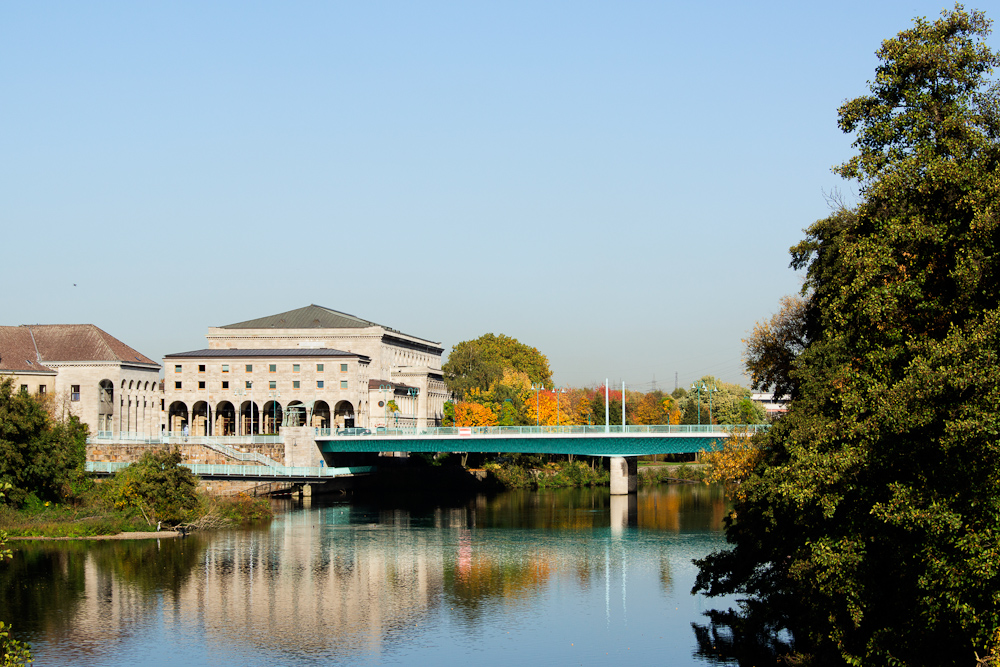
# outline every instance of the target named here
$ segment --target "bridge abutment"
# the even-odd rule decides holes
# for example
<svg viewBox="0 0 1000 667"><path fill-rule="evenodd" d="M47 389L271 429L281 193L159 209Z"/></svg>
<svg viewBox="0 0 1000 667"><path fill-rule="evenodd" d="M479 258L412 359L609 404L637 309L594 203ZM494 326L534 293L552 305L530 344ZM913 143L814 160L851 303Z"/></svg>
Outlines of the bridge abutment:
<svg viewBox="0 0 1000 667"><path fill-rule="evenodd" d="M626 457L610 457L610 491L611 495L626 495L636 493L638 484L637 463L637 457L631 456Z"/></svg>

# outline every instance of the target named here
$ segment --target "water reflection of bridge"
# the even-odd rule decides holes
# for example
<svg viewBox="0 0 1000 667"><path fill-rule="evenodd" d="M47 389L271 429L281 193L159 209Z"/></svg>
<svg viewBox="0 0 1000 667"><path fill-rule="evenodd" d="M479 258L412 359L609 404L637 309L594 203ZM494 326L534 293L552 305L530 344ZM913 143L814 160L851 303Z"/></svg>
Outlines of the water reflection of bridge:
<svg viewBox="0 0 1000 667"><path fill-rule="evenodd" d="M52 578L82 572L77 599L59 603L59 622L40 624L39 632L58 634L70 627L77 650L89 652L94 661L133 631L142 616L161 615L169 633L179 638L204 632L200 646L273 655L313 655L351 662L393 652L395 645L418 638L426 624L446 621L471 630L488 621L496 606L529 611L551 585L567 586L595 599L608 625L625 622L632 601L646 594L650 581L664 595L672 593L677 574L691 569L690 559L722 543L717 529L726 507L720 491L701 487L615 498L597 489L556 494L510 493L491 501L481 497L462 507L434 508L420 513L393 508L333 505L292 512L274 523L270 530L239 531L172 541L102 544L67 553L58 546L31 544L30 549L54 552ZM19 618L17 614L0 602L4 617ZM65 643L63 636L48 639Z"/></svg>

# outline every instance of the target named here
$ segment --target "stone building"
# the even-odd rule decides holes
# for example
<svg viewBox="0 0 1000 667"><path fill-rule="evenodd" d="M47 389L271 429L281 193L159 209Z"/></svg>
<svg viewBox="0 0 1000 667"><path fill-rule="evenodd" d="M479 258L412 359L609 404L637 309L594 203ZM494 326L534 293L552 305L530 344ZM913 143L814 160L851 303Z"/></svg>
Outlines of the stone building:
<svg viewBox="0 0 1000 667"><path fill-rule="evenodd" d="M313 426L325 428L440 425L447 393L441 372L442 345L315 304L299 309L252 320L208 329L206 349L167 355L164 359L164 398L168 431L182 431L186 425L190 435L238 435L279 432L282 426ZM395 401L397 412L388 411L389 400Z"/></svg>
<svg viewBox="0 0 1000 667"><path fill-rule="evenodd" d="M124 438L144 438L154 436L160 432L161 398L158 364L92 324L73 325L38 325L0 326L0 377L12 377L15 389L46 396L57 416L71 414L87 424L92 434L102 433Z"/></svg>

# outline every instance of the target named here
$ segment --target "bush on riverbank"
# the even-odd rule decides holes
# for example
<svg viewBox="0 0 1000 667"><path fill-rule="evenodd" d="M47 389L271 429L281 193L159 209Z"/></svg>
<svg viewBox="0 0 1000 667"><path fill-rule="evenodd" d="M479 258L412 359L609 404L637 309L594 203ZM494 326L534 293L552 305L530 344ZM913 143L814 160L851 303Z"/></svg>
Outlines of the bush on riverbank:
<svg viewBox="0 0 1000 667"><path fill-rule="evenodd" d="M542 488L563 488L605 485L609 483L609 473L602 468L594 469L582 461L549 462L540 468L529 469L516 464L491 462L484 464L483 468L502 486L509 489Z"/></svg>
<svg viewBox="0 0 1000 667"><path fill-rule="evenodd" d="M638 486L648 486L679 481L702 482L708 479L709 471L705 465L684 463L680 465L672 466L640 467L638 471Z"/></svg>
<svg viewBox="0 0 1000 667"><path fill-rule="evenodd" d="M199 505L197 490L197 479L190 469L180 465L181 457L179 450L147 452L136 462L119 471L108 481L100 485L102 498L115 510L139 512L150 526L162 522L174 525L191 521L196 518Z"/></svg>
<svg viewBox="0 0 1000 667"><path fill-rule="evenodd" d="M196 528L211 528L252 524L273 517L269 499L241 496L225 498L209 497L197 492L197 479L188 468L179 465L180 454L174 451L147 453L137 462L118 472L110 479L98 484L93 483L70 504L43 502L31 494L20 509L0 505L0 526L14 537L86 537L117 534L123 532L142 532L184 524Z"/></svg>

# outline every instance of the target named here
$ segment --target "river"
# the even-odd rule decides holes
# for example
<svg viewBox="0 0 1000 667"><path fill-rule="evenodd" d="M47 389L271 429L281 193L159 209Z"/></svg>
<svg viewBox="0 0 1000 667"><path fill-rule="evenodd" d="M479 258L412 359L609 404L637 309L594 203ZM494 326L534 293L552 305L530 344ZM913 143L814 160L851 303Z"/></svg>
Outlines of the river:
<svg viewBox="0 0 1000 667"><path fill-rule="evenodd" d="M727 507L718 487L678 485L642 490L630 499L609 496L607 489L573 489L480 496L460 501L384 501L317 498L280 505L277 518L264 528L199 533L184 539L122 541L12 542L15 559L0 567L0 617L13 623L16 635L31 642L37 665L274 665L511 664L716 664L718 659L699 651L693 624L708 625L703 612L732 603L689 594L697 570L690 561L724 545L720 524Z"/></svg>

